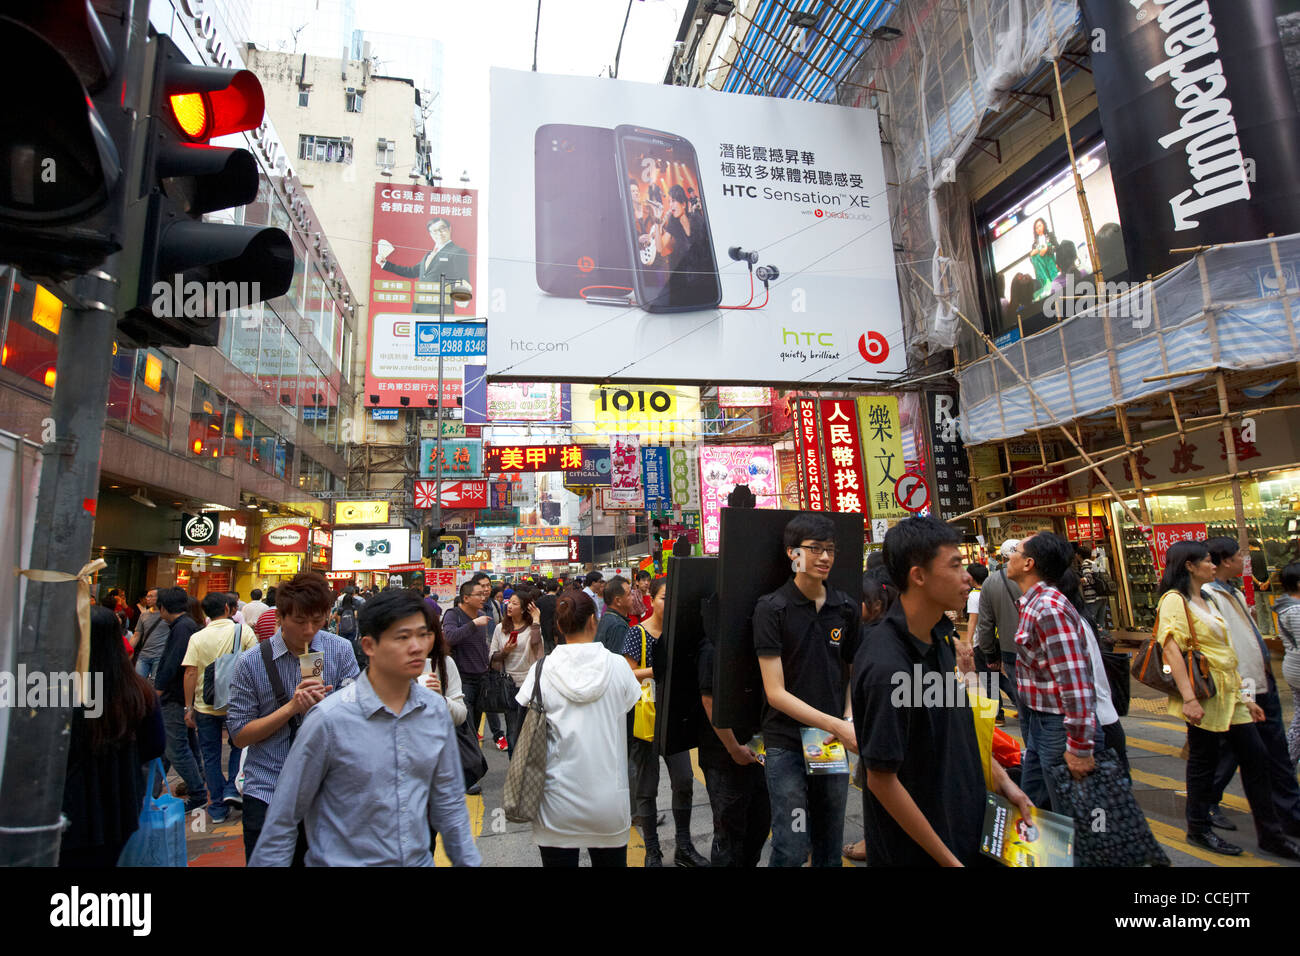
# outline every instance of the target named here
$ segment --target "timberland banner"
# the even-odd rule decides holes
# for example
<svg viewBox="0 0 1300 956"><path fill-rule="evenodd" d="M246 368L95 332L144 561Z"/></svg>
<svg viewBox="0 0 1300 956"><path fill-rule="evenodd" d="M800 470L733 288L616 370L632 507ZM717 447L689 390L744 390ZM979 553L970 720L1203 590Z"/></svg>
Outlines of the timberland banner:
<svg viewBox="0 0 1300 956"><path fill-rule="evenodd" d="M1130 275L1159 274L1187 257L1169 250L1300 232L1300 125L1281 47L1274 3L1269 0L1080 0L1091 40L1091 63L1124 235Z"/></svg>

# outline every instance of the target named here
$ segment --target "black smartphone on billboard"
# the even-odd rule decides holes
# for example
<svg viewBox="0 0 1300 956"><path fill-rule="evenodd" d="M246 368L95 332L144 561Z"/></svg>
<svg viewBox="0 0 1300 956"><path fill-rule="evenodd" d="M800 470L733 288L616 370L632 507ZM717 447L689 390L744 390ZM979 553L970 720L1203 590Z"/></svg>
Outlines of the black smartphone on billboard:
<svg viewBox="0 0 1300 956"><path fill-rule="evenodd" d="M696 152L690 142L677 135L623 124L615 129L617 165L623 202L627 237L631 238L632 282L640 306L650 312L692 311L715 308L721 301L721 290Z"/></svg>
<svg viewBox="0 0 1300 956"><path fill-rule="evenodd" d="M536 276L539 289L549 294L568 298L629 296L632 291L632 271L619 195L622 188L616 178L610 159L616 149L613 129L565 124L546 124L535 132L535 176Z"/></svg>

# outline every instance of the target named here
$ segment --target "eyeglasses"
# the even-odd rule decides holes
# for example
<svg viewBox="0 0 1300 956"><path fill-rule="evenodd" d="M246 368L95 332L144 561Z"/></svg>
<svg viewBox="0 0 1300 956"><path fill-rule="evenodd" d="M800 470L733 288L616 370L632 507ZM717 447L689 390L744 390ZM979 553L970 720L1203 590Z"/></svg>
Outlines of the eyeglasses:
<svg viewBox="0 0 1300 956"><path fill-rule="evenodd" d="M808 552L814 558L826 555L833 558L837 552L834 546L824 547L813 544L801 544L800 547Z"/></svg>

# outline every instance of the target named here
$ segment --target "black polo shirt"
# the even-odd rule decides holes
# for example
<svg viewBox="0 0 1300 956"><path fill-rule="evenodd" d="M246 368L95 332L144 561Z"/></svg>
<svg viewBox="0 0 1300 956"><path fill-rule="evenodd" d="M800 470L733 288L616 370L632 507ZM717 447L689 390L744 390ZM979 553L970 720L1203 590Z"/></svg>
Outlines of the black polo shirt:
<svg viewBox="0 0 1300 956"><path fill-rule="evenodd" d="M758 657L781 657L786 691L823 713L838 717L844 714L848 666L853 660L859 645L859 605L846 594L827 586L826 600L819 612L813 601L804 596L791 579L779 589L758 599L753 616L753 642ZM772 706L764 699L761 724L765 747L801 751L800 724Z"/></svg>
<svg viewBox="0 0 1300 956"><path fill-rule="evenodd" d="M852 703L860 757L867 769L894 772L944 844L967 866L978 862L986 793L972 710L968 707L965 688L946 679L955 669L955 653L947 639L955 629L946 616L931 630L931 644L925 644L910 633L900 601L868 632L854 661ZM867 857L869 865L922 867L938 865L889 815L867 788L863 789L863 813ZM944 694L925 696L923 683L914 693L918 672L923 682L928 673L943 681Z"/></svg>

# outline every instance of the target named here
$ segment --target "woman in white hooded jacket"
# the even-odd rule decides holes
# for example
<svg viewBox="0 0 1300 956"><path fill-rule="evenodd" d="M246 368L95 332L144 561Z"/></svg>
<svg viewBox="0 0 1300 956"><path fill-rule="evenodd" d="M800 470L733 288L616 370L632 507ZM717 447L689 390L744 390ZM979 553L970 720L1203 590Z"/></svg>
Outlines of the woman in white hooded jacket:
<svg viewBox="0 0 1300 956"><path fill-rule="evenodd" d="M533 833L545 866L578 866L580 848L586 847L593 866L624 867L631 823L627 763L627 713L640 698L640 687L623 658L594 641L597 623L595 603L583 592L569 592L557 600L554 626L557 644L542 666L541 695L547 721L547 755L545 785ZM533 666L520 689L516 700L526 708L532 695L537 672Z"/></svg>

